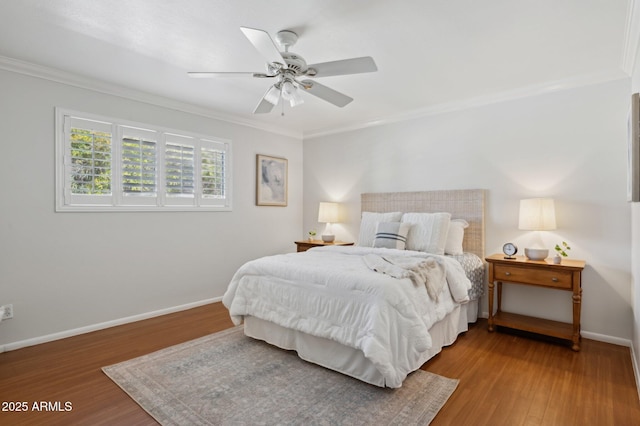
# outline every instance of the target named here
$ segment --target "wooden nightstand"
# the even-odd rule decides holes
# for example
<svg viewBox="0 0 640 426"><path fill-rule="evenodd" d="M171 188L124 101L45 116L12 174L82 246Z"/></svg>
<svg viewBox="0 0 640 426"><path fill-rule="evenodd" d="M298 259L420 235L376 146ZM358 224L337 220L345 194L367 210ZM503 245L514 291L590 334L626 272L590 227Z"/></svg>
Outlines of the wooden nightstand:
<svg viewBox="0 0 640 426"><path fill-rule="evenodd" d="M489 331L494 331L496 325L555 337L572 341L572 348L575 352L580 350L580 326L581 304L581 273L585 266L585 261L570 259L563 259L561 264L553 264L551 259L540 261L532 261L523 256L518 256L514 259L505 259L503 254L495 254L485 258L489 265L489 314L488 325ZM502 282L513 284L537 286L573 292L573 323L571 324L521 315L502 311ZM493 313L494 297L494 288L497 283L497 311Z"/></svg>
<svg viewBox="0 0 640 426"><path fill-rule="evenodd" d="M329 243L324 242L321 240L306 240L302 241L294 241L297 246L297 252L303 252L313 247L334 245L341 246L349 246L355 244L352 242L348 242L336 241Z"/></svg>

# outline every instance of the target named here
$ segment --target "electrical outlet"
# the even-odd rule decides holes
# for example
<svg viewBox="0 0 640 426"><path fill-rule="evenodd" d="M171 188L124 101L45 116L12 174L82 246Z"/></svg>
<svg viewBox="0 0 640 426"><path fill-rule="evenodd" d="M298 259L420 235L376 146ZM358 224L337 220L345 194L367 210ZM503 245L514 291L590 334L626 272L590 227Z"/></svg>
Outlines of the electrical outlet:
<svg viewBox="0 0 640 426"><path fill-rule="evenodd" d="M2 316L2 320L5 320L13 318L13 306L12 304L8 304L0 307L0 309L3 309L4 311Z"/></svg>

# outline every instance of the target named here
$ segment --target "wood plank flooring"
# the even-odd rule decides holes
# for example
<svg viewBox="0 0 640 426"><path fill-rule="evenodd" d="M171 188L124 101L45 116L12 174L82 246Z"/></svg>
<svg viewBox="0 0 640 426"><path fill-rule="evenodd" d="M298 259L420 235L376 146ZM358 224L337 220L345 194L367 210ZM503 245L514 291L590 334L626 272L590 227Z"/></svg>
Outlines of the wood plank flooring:
<svg viewBox="0 0 640 426"><path fill-rule="evenodd" d="M528 426L539 425L640 425L640 401L635 381L629 348L583 339L581 352L573 352L570 343L524 333L506 332L488 333L486 320L481 320L453 344L424 365L422 369L444 376L461 379L459 386L440 413L435 418L431 425L524 425Z"/></svg>
<svg viewBox="0 0 640 426"><path fill-rule="evenodd" d="M435 425L640 425L640 407L628 348L583 339L582 352L572 352L567 346L505 333L487 333L485 321L481 320L451 346L423 366L424 370L461 380L458 388L431 424ZM30 409L26 412L0 412L0 425L156 425L155 421L147 414L101 371L101 367L136 357L166 347L222 330L231 326L227 311L219 302L194 309L27 348L0 354L0 400L4 403L25 401ZM48 402L48 407L62 411L33 411L33 403ZM71 403L71 411L65 411L65 402Z"/></svg>

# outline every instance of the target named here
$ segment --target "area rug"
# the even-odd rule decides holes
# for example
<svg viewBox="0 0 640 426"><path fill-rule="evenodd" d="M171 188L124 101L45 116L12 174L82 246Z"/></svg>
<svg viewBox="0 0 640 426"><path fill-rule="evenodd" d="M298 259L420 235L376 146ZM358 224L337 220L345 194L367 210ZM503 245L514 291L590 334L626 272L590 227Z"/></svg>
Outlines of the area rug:
<svg viewBox="0 0 640 426"><path fill-rule="evenodd" d="M459 381L419 370L411 374L399 389L380 388L301 360L294 352L283 350L245 336L240 326L171 347L131 360L103 368L105 373L146 411L162 425L311 425L315 424L338 425L428 425L456 388Z"/></svg>

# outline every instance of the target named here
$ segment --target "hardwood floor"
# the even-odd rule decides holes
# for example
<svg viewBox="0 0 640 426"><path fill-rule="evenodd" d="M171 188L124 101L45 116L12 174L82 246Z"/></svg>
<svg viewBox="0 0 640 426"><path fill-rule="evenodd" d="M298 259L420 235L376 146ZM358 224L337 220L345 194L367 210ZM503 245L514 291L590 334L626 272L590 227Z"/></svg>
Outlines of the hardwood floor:
<svg viewBox="0 0 640 426"><path fill-rule="evenodd" d="M640 401L636 386L629 348L583 339L581 352L571 351L569 342L559 343L548 338L540 338L522 333L487 332L487 320L481 320L451 346L426 363L422 369L448 377L460 379L459 387L431 424L435 426L444 425L524 425L528 426L539 425L640 425Z"/></svg>
<svg viewBox="0 0 640 426"><path fill-rule="evenodd" d="M640 425L640 406L631 364L629 349L584 339L581 352L573 352L566 346L504 333L487 333L485 321L481 320L451 346L423 366L424 370L461 380L458 388L434 420L433 425ZM186 311L40 345L0 354L0 402L28 402L29 412L0 412L0 425L156 425L155 421L147 414L101 371L101 367L119 362L230 327L231 323L226 310L219 302ZM33 403L48 402L50 407L61 411L33 411ZM71 403L71 411L64 411L66 402Z"/></svg>
<svg viewBox="0 0 640 426"><path fill-rule="evenodd" d="M29 403L30 412L9 413L0 411L0 425L156 425L158 424L102 372L101 367L113 364L228 328L232 326L227 310L220 302L180 312L82 335L0 354L0 401L25 401ZM32 403L40 401L72 402L72 410L65 412L35 412L31 410Z"/></svg>

